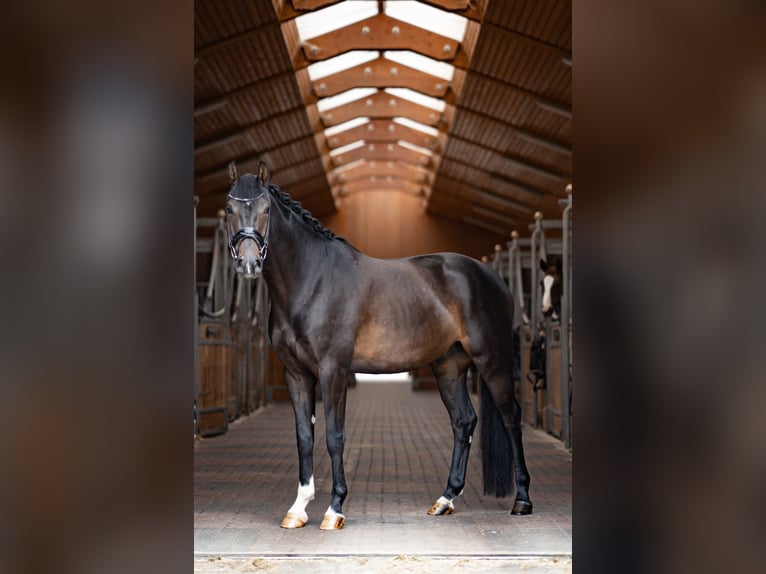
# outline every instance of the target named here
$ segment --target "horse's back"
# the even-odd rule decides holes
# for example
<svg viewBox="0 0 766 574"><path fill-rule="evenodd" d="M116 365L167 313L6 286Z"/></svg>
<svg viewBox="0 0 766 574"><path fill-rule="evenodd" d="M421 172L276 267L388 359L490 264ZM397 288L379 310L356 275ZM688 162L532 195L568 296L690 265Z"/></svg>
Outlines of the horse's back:
<svg viewBox="0 0 766 574"><path fill-rule="evenodd" d="M477 260L461 254L447 252L417 256L409 258L413 265L421 269L442 285L445 292L471 309L480 308L486 308L493 313L507 314L513 310L511 295L504 281L491 267Z"/></svg>
<svg viewBox="0 0 766 574"><path fill-rule="evenodd" d="M466 341L472 331L483 328L489 333L502 333L510 322L512 308L507 287L492 269L474 259L454 253L438 253L393 260L369 259L364 262L361 269L369 283L365 296L358 301L360 319L356 326L354 366L361 371L381 372L429 363L447 351L454 343Z"/></svg>
<svg viewBox="0 0 766 574"><path fill-rule="evenodd" d="M432 255L412 258L413 264L431 270L440 265L439 280L443 282L441 289L442 295L456 311L457 318L460 324L460 341L467 350L478 351L480 348L485 351L496 348L503 349L509 345L512 336L513 302L511 294L503 279L488 265L466 256L453 253L441 253Z"/></svg>

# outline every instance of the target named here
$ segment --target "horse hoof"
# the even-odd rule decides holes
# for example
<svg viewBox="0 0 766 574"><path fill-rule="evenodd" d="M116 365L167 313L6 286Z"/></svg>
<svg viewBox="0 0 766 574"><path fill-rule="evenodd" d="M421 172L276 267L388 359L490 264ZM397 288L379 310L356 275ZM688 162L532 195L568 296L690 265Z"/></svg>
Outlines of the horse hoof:
<svg viewBox="0 0 766 574"><path fill-rule="evenodd" d="M306 519L298 515L291 513L287 513L281 522L280 525L281 528L294 529L303 527L306 523Z"/></svg>
<svg viewBox="0 0 766 574"><path fill-rule="evenodd" d="M511 512L512 515L527 515L532 513L533 506L531 502L520 500L516 500L514 504L513 508Z"/></svg>
<svg viewBox="0 0 766 574"><path fill-rule="evenodd" d="M336 514L325 514L322 521L320 526L320 530L339 530L343 528L345 521L345 517L341 514Z"/></svg>
<svg viewBox="0 0 766 574"><path fill-rule="evenodd" d="M452 501L447 499L444 497L440 497L429 510L427 514L431 516L439 516L452 514L454 511L454 505Z"/></svg>

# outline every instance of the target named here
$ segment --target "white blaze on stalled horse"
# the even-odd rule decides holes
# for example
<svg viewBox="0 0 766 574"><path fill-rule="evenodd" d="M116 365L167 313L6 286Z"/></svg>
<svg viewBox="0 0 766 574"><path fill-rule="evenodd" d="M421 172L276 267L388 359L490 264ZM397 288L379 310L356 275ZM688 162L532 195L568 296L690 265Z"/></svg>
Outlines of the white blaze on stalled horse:
<svg viewBox="0 0 766 574"><path fill-rule="evenodd" d="M543 279L543 288L544 288L542 300L542 313L548 313L552 306L552 300L551 293L552 287L554 283L554 277L551 275L546 275Z"/></svg>

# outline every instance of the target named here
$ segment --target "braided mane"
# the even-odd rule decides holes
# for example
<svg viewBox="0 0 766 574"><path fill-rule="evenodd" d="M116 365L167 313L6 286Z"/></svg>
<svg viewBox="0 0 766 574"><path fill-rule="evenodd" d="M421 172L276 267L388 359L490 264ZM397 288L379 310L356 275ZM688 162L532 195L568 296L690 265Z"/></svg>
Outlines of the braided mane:
<svg viewBox="0 0 766 574"><path fill-rule="evenodd" d="M296 214L317 233L329 239L334 239L349 244L344 238L336 235L330 230L322 225L320 221L313 216L309 211L302 207L300 203L292 198L289 194L282 191L277 185L269 184L268 188L272 196Z"/></svg>

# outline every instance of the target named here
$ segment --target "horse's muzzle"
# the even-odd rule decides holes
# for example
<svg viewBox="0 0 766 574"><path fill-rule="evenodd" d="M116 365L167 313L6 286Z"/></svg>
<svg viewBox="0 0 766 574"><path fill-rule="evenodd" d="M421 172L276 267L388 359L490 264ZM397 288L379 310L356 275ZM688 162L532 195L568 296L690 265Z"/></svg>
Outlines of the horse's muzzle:
<svg viewBox="0 0 766 574"><path fill-rule="evenodd" d="M235 265L235 269L237 273L247 279L255 279L261 274L263 265L261 259L257 257L251 257L241 256L236 259Z"/></svg>

